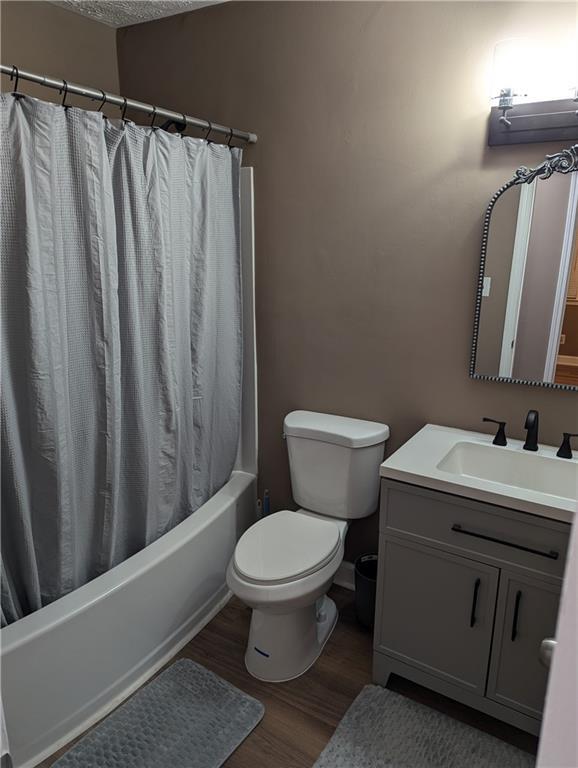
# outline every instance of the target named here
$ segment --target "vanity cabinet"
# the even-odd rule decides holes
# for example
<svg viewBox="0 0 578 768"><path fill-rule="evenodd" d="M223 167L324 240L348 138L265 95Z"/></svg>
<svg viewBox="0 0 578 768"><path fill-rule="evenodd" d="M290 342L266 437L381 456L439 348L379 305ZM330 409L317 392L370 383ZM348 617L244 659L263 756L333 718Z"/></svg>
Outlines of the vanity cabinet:
<svg viewBox="0 0 578 768"><path fill-rule="evenodd" d="M391 673L399 674L533 733L538 733L547 680L547 670L538 659L542 639L555 636L556 620L570 526L559 522L391 480L382 480L378 582L374 647L374 680L384 686Z"/></svg>

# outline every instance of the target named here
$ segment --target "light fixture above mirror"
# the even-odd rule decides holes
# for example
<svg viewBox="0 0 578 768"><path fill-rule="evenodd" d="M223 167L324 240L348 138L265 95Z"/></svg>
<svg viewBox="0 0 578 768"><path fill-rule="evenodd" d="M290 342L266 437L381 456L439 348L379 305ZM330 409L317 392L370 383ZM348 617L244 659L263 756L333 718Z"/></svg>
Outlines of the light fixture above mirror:
<svg viewBox="0 0 578 768"><path fill-rule="evenodd" d="M574 141L578 139L578 46L575 36L569 35L567 39L556 41L556 45L547 45L542 41L536 41L524 38L511 38L499 42L494 49L491 82L491 112L488 142L490 146L505 144L529 143L545 141Z"/></svg>

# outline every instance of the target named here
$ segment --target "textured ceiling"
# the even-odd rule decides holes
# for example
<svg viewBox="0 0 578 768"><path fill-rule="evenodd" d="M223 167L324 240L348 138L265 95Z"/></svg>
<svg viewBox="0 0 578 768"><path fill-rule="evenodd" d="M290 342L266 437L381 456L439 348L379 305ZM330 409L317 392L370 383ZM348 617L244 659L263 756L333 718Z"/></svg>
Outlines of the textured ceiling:
<svg viewBox="0 0 578 768"><path fill-rule="evenodd" d="M148 21L181 13L225 1L225 0L71 0L50 0L54 4L76 12L113 27L121 27Z"/></svg>

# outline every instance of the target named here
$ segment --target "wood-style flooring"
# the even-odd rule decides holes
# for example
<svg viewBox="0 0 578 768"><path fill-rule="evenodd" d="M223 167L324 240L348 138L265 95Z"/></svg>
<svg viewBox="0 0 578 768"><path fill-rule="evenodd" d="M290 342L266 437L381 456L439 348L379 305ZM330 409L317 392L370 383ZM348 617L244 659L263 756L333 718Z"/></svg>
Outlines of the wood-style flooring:
<svg viewBox="0 0 578 768"><path fill-rule="evenodd" d="M578 367L569 365L558 364L556 367L554 382L562 384L567 384L577 386L578 384Z"/></svg>
<svg viewBox="0 0 578 768"><path fill-rule="evenodd" d="M281 684L263 683L251 677L244 668L244 653L251 611L235 598L174 658L189 658L203 665L262 702L266 710L263 720L227 761L226 768L310 768L330 738L340 720L363 686L371 682L372 637L356 622L352 592L334 586L329 594L337 603L340 613L339 622L322 655L310 671L296 680ZM503 739L530 752L536 752L537 741L534 737L393 675L388 687ZM68 745L38 767L47 768L72 745Z"/></svg>

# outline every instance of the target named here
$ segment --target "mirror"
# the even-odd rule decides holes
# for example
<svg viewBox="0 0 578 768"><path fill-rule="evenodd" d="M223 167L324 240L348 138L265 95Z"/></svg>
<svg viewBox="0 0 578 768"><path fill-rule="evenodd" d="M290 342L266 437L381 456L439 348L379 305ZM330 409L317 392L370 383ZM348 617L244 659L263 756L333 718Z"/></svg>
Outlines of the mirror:
<svg viewBox="0 0 578 768"><path fill-rule="evenodd" d="M578 144L557 154L547 156L543 164L534 169L519 168L512 179L499 189L490 202L485 216L475 318L470 374L473 378L511 382L578 390L578 172Z"/></svg>

